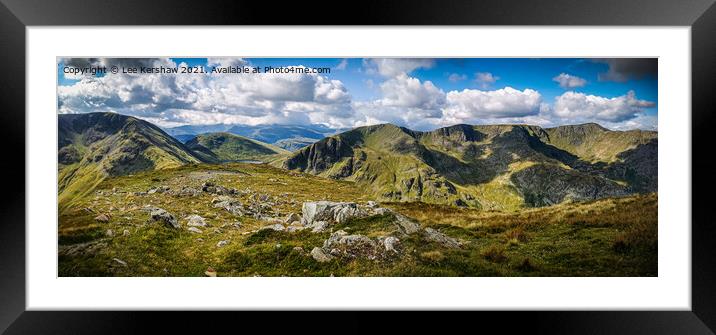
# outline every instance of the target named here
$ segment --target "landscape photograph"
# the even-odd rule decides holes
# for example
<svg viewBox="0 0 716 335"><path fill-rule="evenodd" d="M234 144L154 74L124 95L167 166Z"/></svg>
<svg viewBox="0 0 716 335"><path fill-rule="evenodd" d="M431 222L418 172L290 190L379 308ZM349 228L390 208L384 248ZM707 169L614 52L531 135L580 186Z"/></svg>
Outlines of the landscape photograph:
<svg viewBox="0 0 716 335"><path fill-rule="evenodd" d="M61 58L57 58L57 260L59 277L658 277L658 71L656 58L106 58Z"/></svg>

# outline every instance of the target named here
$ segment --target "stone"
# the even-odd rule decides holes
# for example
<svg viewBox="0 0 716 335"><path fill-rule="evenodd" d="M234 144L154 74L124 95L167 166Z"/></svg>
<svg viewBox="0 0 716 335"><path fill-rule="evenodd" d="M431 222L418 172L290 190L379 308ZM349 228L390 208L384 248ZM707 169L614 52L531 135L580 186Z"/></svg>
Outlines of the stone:
<svg viewBox="0 0 716 335"><path fill-rule="evenodd" d="M297 246L292 249L292 250L300 253L304 253L304 249L302 247L298 246Z"/></svg>
<svg viewBox="0 0 716 335"><path fill-rule="evenodd" d="M366 236L358 234L349 235L344 231L341 230L332 234L324 243L322 249L329 250L331 255L353 258L365 258L370 260L374 260L381 257L381 253L376 242Z"/></svg>
<svg viewBox="0 0 716 335"><path fill-rule="evenodd" d="M281 224L272 224L274 225L263 226L265 227L260 228L260 230L264 230L269 229L276 231L284 231L286 228Z"/></svg>
<svg viewBox="0 0 716 335"><path fill-rule="evenodd" d="M194 227L189 227L188 230L189 231L194 233L201 234L204 232L198 228Z"/></svg>
<svg viewBox="0 0 716 335"><path fill-rule="evenodd" d="M226 246L229 242L226 240L222 240L218 242L216 246L220 248L221 247Z"/></svg>
<svg viewBox="0 0 716 335"><path fill-rule="evenodd" d="M295 213L291 213L285 218L284 222L288 224L290 224L297 221L300 222L301 220L301 216Z"/></svg>
<svg viewBox="0 0 716 335"><path fill-rule="evenodd" d="M161 222L168 226L172 228L176 228L177 229L181 227L179 224L177 219L171 214L165 210L160 208L151 208L150 215L151 220L158 222Z"/></svg>
<svg viewBox="0 0 716 335"><path fill-rule="evenodd" d="M398 253L396 249L400 241L398 238L391 236L387 236L383 241L383 245L387 252L391 252Z"/></svg>
<svg viewBox="0 0 716 335"><path fill-rule="evenodd" d="M312 229L311 231L315 233L322 232L326 230L328 228L329 224L325 221L318 221L316 222L315 222L311 225Z"/></svg>
<svg viewBox="0 0 716 335"><path fill-rule="evenodd" d="M377 203L374 201L368 201L366 204L367 206L371 208L375 208L377 207Z"/></svg>
<svg viewBox="0 0 716 335"><path fill-rule="evenodd" d="M393 213L395 219L395 223L400 227L402 232L406 234L410 234L417 233L420 229L420 225L416 222L399 213Z"/></svg>
<svg viewBox="0 0 716 335"><path fill-rule="evenodd" d="M99 222L104 223L106 223L110 221L110 215L106 214L98 214L94 219Z"/></svg>
<svg viewBox="0 0 716 335"><path fill-rule="evenodd" d="M446 247L451 248L461 248L462 243L456 239L448 236L432 228L424 228L424 233L423 235L427 240L439 243Z"/></svg>
<svg viewBox="0 0 716 335"><path fill-rule="evenodd" d="M113 261L125 267L127 267L128 266L126 262L122 260L117 258L113 258Z"/></svg>
<svg viewBox="0 0 716 335"><path fill-rule="evenodd" d="M105 234L107 235L105 236L111 237L115 234L114 233L112 229L107 229Z"/></svg>
<svg viewBox="0 0 716 335"><path fill-rule="evenodd" d="M362 217L367 215L367 212L358 207L357 203L349 202L316 201L318 202L304 202L302 206L302 224L311 226L316 221L325 221L330 224L337 223L341 223L353 217Z"/></svg>
<svg viewBox="0 0 716 335"><path fill-rule="evenodd" d="M222 196L212 199L212 203L214 204L213 208L222 208L233 214L237 216L243 216L245 210L242 204L237 200L233 198L226 196Z"/></svg>
<svg viewBox="0 0 716 335"><path fill-rule="evenodd" d="M286 231L291 233L299 231L306 229L306 227L302 226L298 226L292 225L294 226L288 226L286 229Z"/></svg>
<svg viewBox="0 0 716 335"><path fill-rule="evenodd" d="M197 227L205 227L208 225L207 224L204 218L198 215L194 214L187 217L186 216L188 226Z"/></svg>
<svg viewBox="0 0 716 335"><path fill-rule="evenodd" d="M318 261L320 263L331 261L334 257L324 252L322 248L314 247L311 252L311 256L312 256L314 260Z"/></svg>

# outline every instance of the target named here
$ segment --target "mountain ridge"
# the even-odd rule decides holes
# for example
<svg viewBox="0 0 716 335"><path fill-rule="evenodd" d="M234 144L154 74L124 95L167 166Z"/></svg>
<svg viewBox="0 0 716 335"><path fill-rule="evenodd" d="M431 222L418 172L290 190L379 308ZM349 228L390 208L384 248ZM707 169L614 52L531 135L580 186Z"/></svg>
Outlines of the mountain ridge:
<svg viewBox="0 0 716 335"><path fill-rule="evenodd" d="M421 201L500 209L547 205L569 200L587 200L633 193L656 191L656 161L655 152L657 133L645 131L612 131L595 124L572 125L547 128L528 125L474 125L459 124L428 131L416 131L390 124L382 124L358 128L326 138L298 151L280 163L280 167L337 179L353 180L371 188L374 194L386 201ZM642 150L640 157L652 160L640 167L621 156L631 150ZM611 150L596 150L600 145L607 146ZM552 182L548 186L542 179ZM550 189L549 194L545 194L544 189ZM639 149L649 145L651 149Z"/></svg>

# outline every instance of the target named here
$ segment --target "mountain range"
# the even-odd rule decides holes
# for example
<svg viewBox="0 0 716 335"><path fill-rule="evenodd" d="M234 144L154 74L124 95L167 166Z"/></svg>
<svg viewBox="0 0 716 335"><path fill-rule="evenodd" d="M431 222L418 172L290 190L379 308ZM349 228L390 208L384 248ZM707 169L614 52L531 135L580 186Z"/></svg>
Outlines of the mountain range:
<svg viewBox="0 0 716 335"><path fill-rule="evenodd" d="M637 193L657 191L657 133L649 131L610 131L596 124L557 127L544 129L536 126L518 125L456 125L426 132L415 131L389 124L358 128L328 137L298 151L280 163L280 167L330 178L348 180L362 184L379 199L386 201L420 201L434 203L445 203L489 209L515 209L524 206L541 206L554 204L569 200L586 200Z"/></svg>
<svg viewBox="0 0 716 335"><path fill-rule="evenodd" d="M501 210L506 210L576 201L657 191L657 133L652 131L612 131L595 124L543 128L529 125L456 125L425 132L415 131L390 124L361 127L334 134L332 129L321 126L240 126L233 125L185 126L163 130L153 124L133 117L109 113L59 114L58 186L60 205L69 204L75 197L89 193L102 179L148 170L170 168L186 164L261 161L288 170L298 171L328 178L353 181L381 201L416 201ZM185 144L175 138L183 135L192 136Z"/></svg>
<svg viewBox="0 0 716 335"><path fill-rule="evenodd" d="M262 142L272 144L278 147L291 151L299 149L327 136L335 134L346 129L334 129L320 124L314 125L258 125L252 126L248 125L228 124L216 124L212 125L187 125L164 129L168 134L185 143L193 138L197 135L210 133L223 132L241 136Z"/></svg>

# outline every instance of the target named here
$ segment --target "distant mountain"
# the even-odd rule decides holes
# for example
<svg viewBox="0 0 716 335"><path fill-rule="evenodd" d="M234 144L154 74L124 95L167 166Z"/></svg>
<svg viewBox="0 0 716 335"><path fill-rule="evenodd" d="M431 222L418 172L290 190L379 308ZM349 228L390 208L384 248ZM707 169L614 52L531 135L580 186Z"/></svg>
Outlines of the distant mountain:
<svg viewBox="0 0 716 335"><path fill-rule="evenodd" d="M283 139L278 141L273 144L276 146L282 148L289 151L295 151L314 143L318 140L314 139L302 137L297 137L295 138Z"/></svg>
<svg viewBox="0 0 716 335"><path fill-rule="evenodd" d="M233 127L233 125L227 124L215 124L213 125L186 125L164 129L168 134L175 137L181 135L196 135L205 133L220 132L224 132Z"/></svg>
<svg viewBox="0 0 716 335"><path fill-rule="evenodd" d="M87 114L62 114L58 116L58 161L59 165L58 196L61 205L76 196L88 193L100 182L107 177L131 174L140 171L175 167L189 163L198 163L202 160L180 142L167 134L158 127L148 122L133 117L111 113L89 113Z"/></svg>
<svg viewBox="0 0 716 335"><path fill-rule="evenodd" d="M190 134L184 134L180 135L174 135L173 137L183 143L185 143L196 137L196 135Z"/></svg>
<svg viewBox="0 0 716 335"><path fill-rule="evenodd" d="M272 145L237 135L225 132L219 133L211 133L198 135L186 143L186 146L204 161L215 163L243 161L258 161L267 162L275 159L279 156L289 154L289 151L280 148Z"/></svg>
<svg viewBox="0 0 716 335"><path fill-rule="evenodd" d="M644 131L616 132L591 124L543 129L537 126L515 125L489 125L481 126L457 125L426 132L420 132L388 124L358 128L325 138L296 152L282 161L274 163L290 170L296 170L337 179L351 180L362 184L376 196L386 201L419 201L479 207L487 209L514 209L525 206L543 206L571 200L585 200L624 195L631 193L656 191L657 179L657 133Z"/></svg>
<svg viewBox="0 0 716 335"><path fill-rule="evenodd" d="M318 124L314 125L258 125L254 126L244 125L217 124L215 125L188 125L171 128L166 129L167 133L180 140L184 139L189 140L188 136L209 133L226 132L263 142L271 144L275 144L288 150L295 150L325 137L341 131L341 129L333 129L323 125Z"/></svg>

